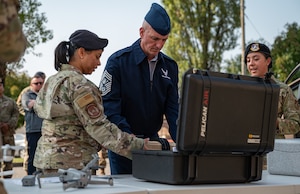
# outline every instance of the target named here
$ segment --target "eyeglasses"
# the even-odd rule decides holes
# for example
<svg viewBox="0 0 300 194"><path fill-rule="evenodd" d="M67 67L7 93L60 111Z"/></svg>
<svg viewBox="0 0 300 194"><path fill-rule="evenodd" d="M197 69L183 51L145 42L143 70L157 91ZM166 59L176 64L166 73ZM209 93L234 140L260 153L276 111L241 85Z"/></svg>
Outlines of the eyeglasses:
<svg viewBox="0 0 300 194"><path fill-rule="evenodd" d="M35 85L43 85L43 82L35 82L37 83L32 83Z"/></svg>

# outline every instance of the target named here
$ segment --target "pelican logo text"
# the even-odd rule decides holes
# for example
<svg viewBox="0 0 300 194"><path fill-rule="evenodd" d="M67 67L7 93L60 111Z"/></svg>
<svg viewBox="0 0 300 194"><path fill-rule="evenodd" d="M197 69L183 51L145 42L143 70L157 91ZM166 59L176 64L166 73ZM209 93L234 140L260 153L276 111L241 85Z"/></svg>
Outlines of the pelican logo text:
<svg viewBox="0 0 300 194"><path fill-rule="evenodd" d="M210 90L206 89L203 94L203 101L202 114L201 125L201 129L200 136L205 137L207 121L208 108L209 98L209 91Z"/></svg>

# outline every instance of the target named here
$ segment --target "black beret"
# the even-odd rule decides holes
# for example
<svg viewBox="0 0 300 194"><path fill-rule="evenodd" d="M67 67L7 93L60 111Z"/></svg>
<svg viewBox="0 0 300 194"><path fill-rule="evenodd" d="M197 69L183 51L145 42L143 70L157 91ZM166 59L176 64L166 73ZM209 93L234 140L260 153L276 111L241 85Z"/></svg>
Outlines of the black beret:
<svg viewBox="0 0 300 194"><path fill-rule="evenodd" d="M267 57L271 57L271 53L269 48L264 44L260 43L253 43L249 44L246 48L245 53L245 64L247 64L247 55L252 52L259 52L263 54ZM271 62L268 67L268 68L272 68L272 60Z"/></svg>
<svg viewBox="0 0 300 194"><path fill-rule="evenodd" d="M171 25L169 16L166 11L163 7L156 3L153 3L150 9L146 15L144 19L147 21L156 32L164 36L165 35L169 34L171 29Z"/></svg>
<svg viewBox="0 0 300 194"><path fill-rule="evenodd" d="M99 38L97 35L87 30L78 30L71 34L71 35L69 39L71 43L78 47L82 47L86 49L87 50L95 50L104 49L104 47L106 47L108 43L108 40L106 39Z"/></svg>

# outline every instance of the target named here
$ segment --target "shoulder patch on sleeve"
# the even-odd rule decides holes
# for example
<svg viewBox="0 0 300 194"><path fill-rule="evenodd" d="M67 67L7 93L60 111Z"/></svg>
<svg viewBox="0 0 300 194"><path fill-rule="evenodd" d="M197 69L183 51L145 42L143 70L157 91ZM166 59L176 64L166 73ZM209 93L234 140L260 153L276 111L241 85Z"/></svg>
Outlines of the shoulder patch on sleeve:
<svg viewBox="0 0 300 194"><path fill-rule="evenodd" d="M101 81L99 88L102 93L102 96L104 96L110 92L111 90L112 80L112 76L106 69L103 73Z"/></svg>
<svg viewBox="0 0 300 194"><path fill-rule="evenodd" d="M95 101L94 96L93 98L92 94L88 93L90 94L87 94L83 96L76 100L76 102L80 108L81 108L94 101Z"/></svg>
<svg viewBox="0 0 300 194"><path fill-rule="evenodd" d="M98 106L94 103L90 103L92 104L88 104L86 107L86 111L90 118L93 119L98 118L102 113Z"/></svg>

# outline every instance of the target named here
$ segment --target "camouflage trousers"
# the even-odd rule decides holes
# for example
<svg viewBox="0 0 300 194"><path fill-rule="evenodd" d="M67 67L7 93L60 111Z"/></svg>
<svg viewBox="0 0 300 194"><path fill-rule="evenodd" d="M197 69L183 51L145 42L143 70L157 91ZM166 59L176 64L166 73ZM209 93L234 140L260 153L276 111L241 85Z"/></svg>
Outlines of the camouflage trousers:
<svg viewBox="0 0 300 194"><path fill-rule="evenodd" d="M100 157L99 161L99 165L100 175L105 175L105 169L107 164L106 160L108 157L107 150L103 148L98 152L99 159Z"/></svg>

